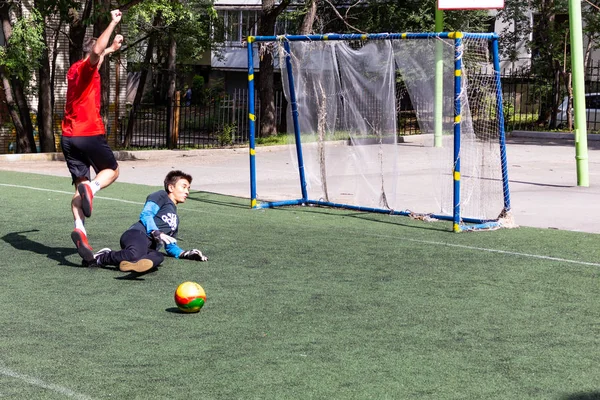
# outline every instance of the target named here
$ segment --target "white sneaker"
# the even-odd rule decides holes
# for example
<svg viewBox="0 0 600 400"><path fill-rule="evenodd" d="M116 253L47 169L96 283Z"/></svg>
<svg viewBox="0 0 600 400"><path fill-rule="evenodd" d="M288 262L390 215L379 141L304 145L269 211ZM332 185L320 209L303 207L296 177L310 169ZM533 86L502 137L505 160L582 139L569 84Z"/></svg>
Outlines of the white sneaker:
<svg viewBox="0 0 600 400"><path fill-rule="evenodd" d="M109 253L112 251L110 248L103 248L95 253L94 254L94 259L97 265L101 266L105 265L98 260L98 259L101 255Z"/></svg>

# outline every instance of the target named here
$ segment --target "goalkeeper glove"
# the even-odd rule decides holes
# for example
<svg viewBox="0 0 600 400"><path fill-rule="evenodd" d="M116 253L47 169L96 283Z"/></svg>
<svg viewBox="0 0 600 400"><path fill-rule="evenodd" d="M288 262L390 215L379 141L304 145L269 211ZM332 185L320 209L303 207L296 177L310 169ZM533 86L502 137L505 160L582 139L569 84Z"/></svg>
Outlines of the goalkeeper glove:
<svg viewBox="0 0 600 400"><path fill-rule="evenodd" d="M158 251L162 245L163 244L168 245L170 244L177 243L176 239L168 235L167 235L159 230L153 230L151 233L153 241L156 243L156 247Z"/></svg>
<svg viewBox="0 0 600 400"><path fill-rule="evenodd" d="M179 257L181 259L185 259L197 261L207 261L208 259L200 250L196 249L192 249L192 250L182 252Z"/></svg>

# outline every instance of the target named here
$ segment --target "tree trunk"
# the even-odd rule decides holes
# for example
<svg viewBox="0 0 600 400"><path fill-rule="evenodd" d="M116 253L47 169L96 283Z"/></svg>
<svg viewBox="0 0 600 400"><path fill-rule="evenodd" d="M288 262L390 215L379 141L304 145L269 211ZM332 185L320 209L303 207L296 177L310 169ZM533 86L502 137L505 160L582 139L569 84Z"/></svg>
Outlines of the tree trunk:
<svg viewBox="0 0 600 400"><path fill-rule="evenodd" d="M308 35L312 33L312 29L314 22L316 18L317 8L317 0L307 0L306 3L307 11L302 21L301 25L299 29L299 35Z"/></svg>
<svg viewBox="0 0 600 400"><path fill-rule="evenodd" d="M56 69L58 54L59 36L61 35L62 23L61 21L58 25L56 30L54 34L52 56L53 54L51 65L50 90L51 88L51 110L54 110L55 100L55 94L54 89L56 78Z"/></svg>
<svg viewBox="0 0 600 400"><path fill-rule="evenodd" d="M167 64L168 75L167 98L167 146L170 148L174 148L176 144L173 139L175 112L174 113L175 101L176 77L176 58L177 48L175 38L172 31L169 35L170 41Z"/></svg>
<svg viewBox="0 0 600 400"><path fill-rule="evenodd" d="M22 123L17 106L12 95L11 85L5 73L4 67L0 66L0 77L3 84L7 107L15 128L17 141L15 151L17 153L22 153L21 148L30 148L30 144L26 142L28 136ZM25 142L22 142L23 138Z"/></svg>
<svg viewBox="0 0 600 400"><path fill-rule="evenodd" d="M50 65L48 49L46 46L43 50L38 71L38 105L37 118L38 132L41 152L56 152L56 147L53 129L53 115L52 94L50 74ZM47 44L46 30L44 26L43 34L44 42Z"/></svg>
<svg viewBox="0 0 600 400"><path fill-rule="evenodd" d="M135 97L129 115L126 133L123 144L126 148L130 146L132 139L136 113L142 100L146 81L152 60L156 38L153 33L149 38L142 70L140 75L140 79L137 88ZM159 26L161 18L159 12L155 17L153 23L153 27Z"/></svg>
<svg viewBox="0 0 600 400"><path fill-rule="evenodd" d="M14 77L11 79L11 83L13 90L13 94L23 126L25 130L25 137L18 137L17 144L18 142L17 150L21 153L36 153L37 151L33 131L33 125L30 113L30 109L26 98L24 86L22 81Z"/></svg>
<svg viewBox="0 0 600 400"><path fill-rule="evenodd" d="M274 74L273 59L271 51L272 46L261 43L260 46L264 46L266 49L260 60L259 67L260 72L258 76L259 106L260 124L259 137L265 137L272 136L277 134L276 123L273 84L274 86Z"/></svg>
<svg viewBox="0 0 600 400"><path fill-rule="evenodd" d="M261 55L259 65L259 73L257 79L259 95L259 110L260 122L259 137L265 137L277 134L275 113L274 94L274 71L272 51L272 45L264 43L260 43L259 51ZM277 7L274 0L262 0L262 10L258 27L258 35L263 36L268 36L274 34L277 16L289 5L290 0L283 0Z"/></svg>
<svg viewBox="0 0 600 400"><path fill-rule="evenodd" d="M81 14L77 11L73 9L70 10L73 16L73 20L70 25L69 34L69 63L71 65L83 58L83 42L85 38L86 30L86 25L84 25L84 21L90 17L93 6L93 0L86 0Z"/></svg>
<svg viewBox="0 0 600 400"><path fill-rule="evenodd" d="M33 136L33 129L29 113L29 109L23 89L22 83L16 78L9 79L3 66L0 70L0 77L3 83L7 105L16 131L16 137L17 141L16 150L17 153L36 153L36 148ZM9 11L10 7L9 3L4 2L0 4L0 20L1 26L5 40L8 44L12 31L12 27L10 23Z"/></svg>

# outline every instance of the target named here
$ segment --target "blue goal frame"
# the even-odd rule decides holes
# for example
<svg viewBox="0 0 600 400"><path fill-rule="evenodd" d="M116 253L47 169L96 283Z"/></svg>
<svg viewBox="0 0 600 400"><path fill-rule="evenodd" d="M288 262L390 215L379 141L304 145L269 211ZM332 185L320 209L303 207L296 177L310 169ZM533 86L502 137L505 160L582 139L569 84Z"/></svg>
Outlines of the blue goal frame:
<svg viewBox="0 0 600 400"><path fill-rule="evenodd" d="M250 186L251 208L270 208L293 205L315 205L395 215L412 216L412 212L357 206L309 199L305 177L296 97L289 45L290 41L359 40L395 40L418 39L453 39L455 48L454 101L454 128L453 215L427 214L430 218L453 221L453 232L494 229L501 225L500 219L511 211L506 150L506 145L498 47L498 34L491 33L437 32L439 33L390 33L356 34L298 35L263 36L248 36L247 41L249 107ZM461 180L460 173L461 107L460 92L462 81L462 40L469 39L486 39L492 43L492 53L499 115L498 119L500 156L503 186L504 207L497 220L489 220L461 218L460 211L460 188ZM282 42L287 54L286 61L290 91L290 103L293 121L301 194L301 198L293 200L257 203L256 192L256 182L255 141L256 125L254 74L254 57L253 52L254 42L276 42Z"/></svg>

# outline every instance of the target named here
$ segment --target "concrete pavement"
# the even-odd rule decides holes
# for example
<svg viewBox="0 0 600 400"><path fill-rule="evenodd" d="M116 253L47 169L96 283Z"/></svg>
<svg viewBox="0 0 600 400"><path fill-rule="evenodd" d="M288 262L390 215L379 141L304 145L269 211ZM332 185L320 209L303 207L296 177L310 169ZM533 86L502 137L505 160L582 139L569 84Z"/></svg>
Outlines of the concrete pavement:
<svg viewBox="0 0 600 400"><path fill-rule="evenodd" d="M600 140L590 139L588 145L589 187L578 187L574 145L571 135L566 135L513 132L507 140L507 151L512 209L515 221L520 226L560 229L596 233L600 233ZM182 169L194 177L194 189L210 192L249 198L249 157L247 148L179 151L161 150L126 152L117 152L120 165L119 182L124 182L160 186L165 173L172 169ZM69 177L67 168L60 153L26 155L0 155L0 170L8 170ZM257 148L257 158L261 159L265 170L274 176L285 173L278 165L278 159L284 151L281 146ZM407 138L408 146L411 139Z"/></svg>

